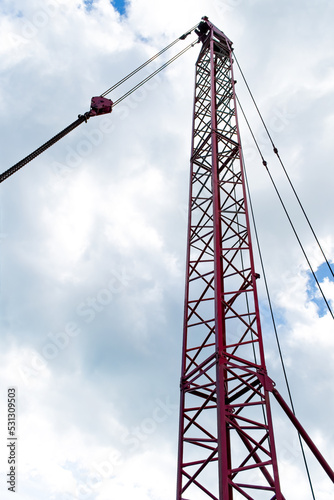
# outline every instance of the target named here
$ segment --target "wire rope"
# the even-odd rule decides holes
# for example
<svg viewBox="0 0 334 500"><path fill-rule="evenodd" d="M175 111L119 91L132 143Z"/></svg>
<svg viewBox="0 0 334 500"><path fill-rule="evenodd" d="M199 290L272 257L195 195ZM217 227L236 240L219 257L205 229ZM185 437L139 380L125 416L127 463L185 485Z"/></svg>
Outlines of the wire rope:
<svg viewBox="0 0 334 500"><path fill-rule="evenodd" d="M79 115L77 120L75 121L37 149L1 174L0 175L0 183L5 180L57 142L82 123L87 121L90 117L89 111L83 115ZM119 103L172 63L190 49L198 43L198 39L190 44L166 62L156 70L136 85L113 103L113 107ZM128 75L111 87L100 96L103 97L119 86L155 59L161 55L174 45L180 40L184 40L187 36L191 34L194 29L197 25L177 39L152 57Z"/></svg>
<svg viewBox="0 0 334 500"><path fill-rule="evenodd" d="M153 56L122 79L111 87L101 94L102 97L104 97L110 93L117 88L126 81L153 61L164 53L181 40L184 40L187 36L191 34L193 30L197 27L197 24L189 30L183 35L178 38L171 43Z"/></svg>
<svg viewBox="0 0 334 500"><path fill-rule="evenodd" d="M0 175L0 183L7 179L8 177L12 175L28 163L45 151L77 127L83 122L87 121L87 117L83 115L79 115L78 119L52 138L37 149L26 157L8 169Z"/></svg>
<svg viewBox="0 0 334 500"><path fill-rule="evenodd" d="M270 295L261 249L259 239L250 192L246 170L244 167L246 185L252 219L255 237L258 250L261 268L263 274L266 293L276 341L285 382L292 411L295 415L295 410L291 391L280 343ZM300 433L297 431L300 446L304 464L306 471L311 492L314 500L316 500L311 477L303 444ZM255 136L238 98L237 96L238 104L240 108L261 157L263 163L267 170L267 162L265 161ZM277 193L290 222L292 224L291 220L287 213L287 212L270 172L268 171L271 180ZM301 244L293 226L292 226L298 241ZM328 304L325 298L327 306ZM304 253L303 246L302 248ZM311 269L313 273L312 267Z"/></svg>
<svg viewBox="0 0 334 500"><path fill-rule="evenodd" d="M127 97L134 92L148 81L155 76L169 65L186 52L191 48L198 43L198 39L190 44L185 48L165 63L139 83L114 102L113 107L120 103L123 100Z"/></svg>
<svg viewBox="0 0 334 500"><path fill-rule="evenodd" d="M245 166L244 168L246 185L254 231L260 262L261 269L262 271L269 308L271 318L278 350L284 378L292 411L295 416L295 409L289 382L280 343L275 319L270 295L269 288L264 265L259 239L251 197L247 175ZM303 443L299 432L297 431L300 446L302 454L303 460L307 475L313 499L316 500L315 497L312 480L311 478Z"/></svg>
<svg viewBox="0 0 334 500"><path fill-rule="evenodd" d="M302 212L313 235L328 268L333 278L334 278L334 272L328 260L317 236L303 206L289 175L280 156L277 148L274 143L268 128L265 122L251 90L243 72L234 53L235 59L245 84L255 107L263 125L273 148L273 150L277 157L280 163L286 177L299 205Z"/></svg>
<svg viewBox="0 0 334 500"><path fill-rule="evenodd" d="M240 99L237 99L239 105L244 117L253 139L255 143L261 157L263 165L264 165L271 181L281 204L284 211L300 247L308 265L314 279L321 294L329 312L334 321L334 314L331 308L329 303L326 298L315 272L308 257L303 245L299 237L295 227L290 216L283 200L281 196L274 180L271 174L266 161L264 158L254 134L251 128L248 120L240 103Z"/></svg>

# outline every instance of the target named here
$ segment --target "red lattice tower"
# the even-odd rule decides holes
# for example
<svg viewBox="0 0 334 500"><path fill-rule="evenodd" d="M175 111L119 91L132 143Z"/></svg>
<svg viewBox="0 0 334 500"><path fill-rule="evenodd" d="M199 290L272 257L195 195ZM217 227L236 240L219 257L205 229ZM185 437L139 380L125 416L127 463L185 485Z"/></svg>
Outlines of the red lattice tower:
<svg viewBox="0 0 334 500"><path fill-rule="evenodd" d="M233 498L282 499L279 482L267 382L266 369L261 331L256 284L257 275L254 269L236 105L231 41L208 21L209 33L205 36L201 35L203 46L196 64L196 77L190 193L183 357L181 388L180 434L177 500L194 500L211 498L229 500Z"/></svg>
<svg viewBox="0 0 334 500"><path fill-rule="evenodd" d="M204 17L196 32L203 44L196 65L196 75L189 208L188 242L181 389L178 469L177 478L177 500L235 500L239 499L260 500L284 500L280 487L270 406L269 393L273 395L330 479L334 484L334 472L275 387L267 373L263 348L256 283L257 276L254 267L239 130L237 117L231 41Z"/></svg>

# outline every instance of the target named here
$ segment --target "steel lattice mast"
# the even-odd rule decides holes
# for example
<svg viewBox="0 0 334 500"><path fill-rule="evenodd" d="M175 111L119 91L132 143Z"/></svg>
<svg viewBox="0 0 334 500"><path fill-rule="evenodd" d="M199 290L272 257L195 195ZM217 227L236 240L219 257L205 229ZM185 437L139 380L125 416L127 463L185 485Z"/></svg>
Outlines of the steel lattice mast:
<svg viewBox="0 0 334 500"><path fill-rule="evenodd" d="M203 44L196 66L196 74L190 192L186 287L181 392L179 450L177 500L193 500L208 499L231 500L237 498L283 500L280 488L268 391L272 390L266 370L261 331L256 284L249 225L240 140L236 111L231 41L211 23L207 22L208 35L200 34Z"/></svg>

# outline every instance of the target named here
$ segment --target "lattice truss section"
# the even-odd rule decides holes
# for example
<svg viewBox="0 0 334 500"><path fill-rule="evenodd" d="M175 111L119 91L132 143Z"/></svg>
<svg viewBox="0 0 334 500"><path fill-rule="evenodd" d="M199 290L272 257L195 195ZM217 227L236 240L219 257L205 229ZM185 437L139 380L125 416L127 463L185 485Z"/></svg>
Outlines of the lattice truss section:
<svg viewBox="0 0 334 500"><path fill-rule="evenodd" d="M241 166L234 102L234 91L230 49L224 40L216 37L211 53L209 42L203 48L197 63L193 138L187 282L185 313L183 375L181 382L181 405L178 500L198 500L210 498L224 500L243 498L261 500L280 499L277 471L273 440L268 396L263 387L264 382L261 374L265 372L255 284L256 276L253 269ZM218 352L215 295L215 251L220 252L222 293L218 306L222 308L224 352ZM214 249L213 168L218 170L220 248ZM212 90L215 86L216 141L212 141ZM225 441L218 446L221 433L218 422L221 414L225 415ZM217 388L217 368L224 363L224 387ZM211 59L213 55L214 59L215 85L211 84ZM224 473L221 454L225 454L228 470ZM222 498L222 480L229 495ZM214 165L213 147L217 152L218 163ZM218 399L217 392L224 395Z"/></svg>

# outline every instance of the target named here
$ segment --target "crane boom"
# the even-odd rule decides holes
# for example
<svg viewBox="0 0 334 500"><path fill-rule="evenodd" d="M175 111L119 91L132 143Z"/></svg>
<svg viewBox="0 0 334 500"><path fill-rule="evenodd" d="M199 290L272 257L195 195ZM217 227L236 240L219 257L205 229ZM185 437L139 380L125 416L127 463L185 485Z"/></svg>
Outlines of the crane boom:
<svg viewBox="0 0 334 500"><path fill-rule="evenodd" d="M104 114L111 113L113 102L105 97L98 96L92 98L90 111L78 116L78 119L76 120L56 135L33 152L0 175L0 182L2 182L49 148L68 134L84 122L86 123L90 117Z"/></svg>

